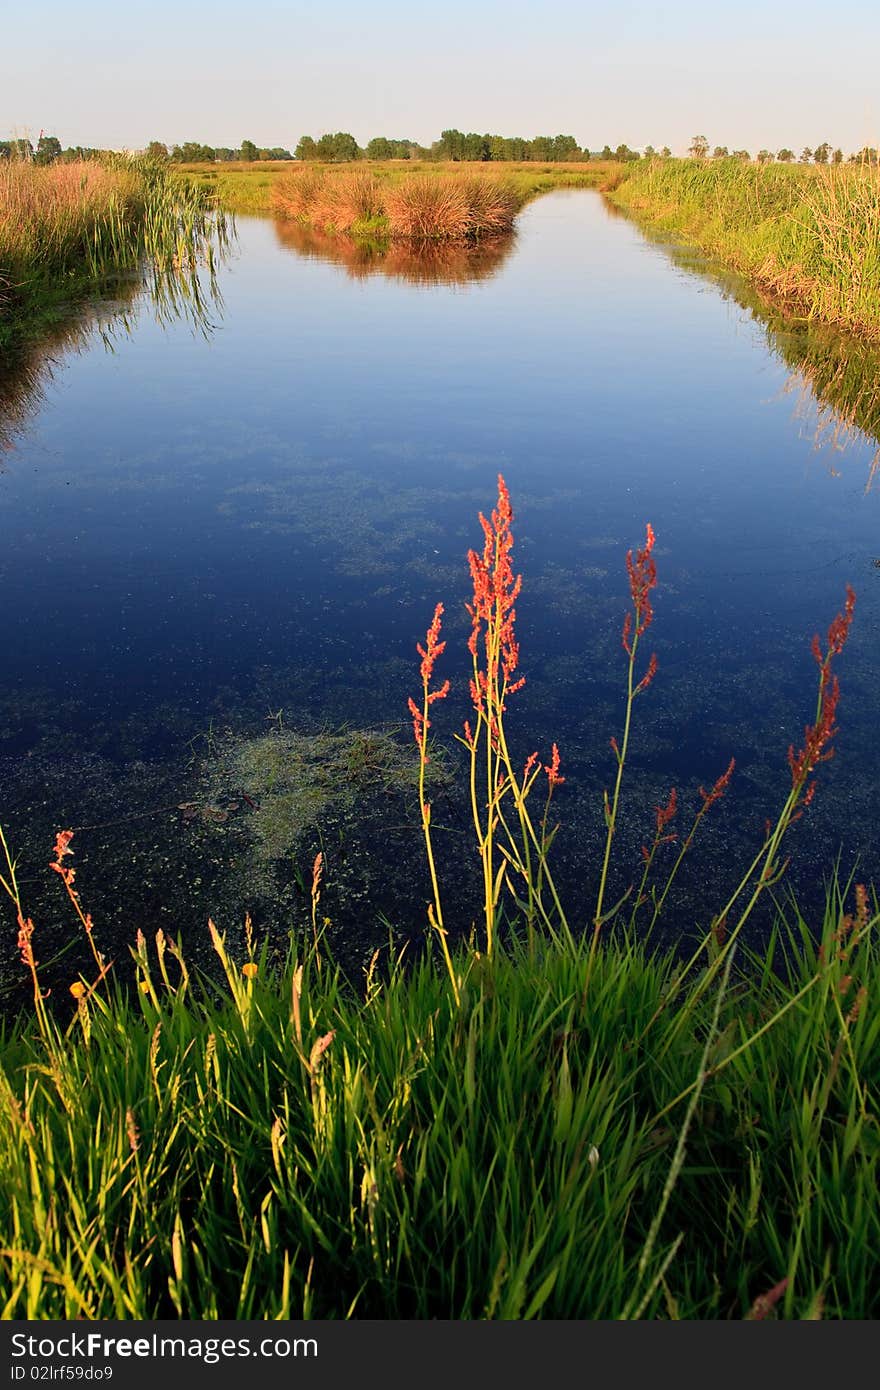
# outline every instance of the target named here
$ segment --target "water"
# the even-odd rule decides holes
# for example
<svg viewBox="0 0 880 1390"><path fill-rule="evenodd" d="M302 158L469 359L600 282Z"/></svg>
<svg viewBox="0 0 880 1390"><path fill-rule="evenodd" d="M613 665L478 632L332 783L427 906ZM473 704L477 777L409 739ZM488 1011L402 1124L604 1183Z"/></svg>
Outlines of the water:
<svg viewBox="0 0 880 1390"><path fill-rule="evenodd" d="M516 566L525 576L518 621L526 688L511 702L510 729L521 756L558 742L564 761L556 858L574 920L589 920L603 830L600 800L615 771L607 740L621 732L625 667L619 636L628 595L624 556L654 525L659 582L647 649L658 652L660 675L639 703L613 892L632 882L657 804L675 784L685 808L737 757L736 775L682 878L667 935L705 924L783 802L789 782L786 753L815 715L816 674L808 644L842 606L847 581L858 591L856 622L839 666L842 686L836 759L822 767L816 801L791 834L789 880L806 906L816 905L835 856L870 880L878 858L876 716L880 490L868 487L877 442L854 428L834 442L804 374L790 391L802 334L770 334L742 289L706 276L611 213L597 194L572 190L543 197L523 212L515 239L476 256L387 262L260 220L240 219L238 252L220 273L224 310L207 339L184 323L159 325L143 304L109 350L98 332L80 331L75 349L29 364L29 395L6 384L6 452L0 482L4 659L0 679L0 822L20 854L24 895L49 953L72 936L55 876L44 872L56 829L74 825L81 894L114 952L137 930L177 929L198 953L208 913L234 936L247 908L274 943L308 920L312 858L323 847L327 868L320 910L338 952L358 960L388 936L381 912L402 932L420 932L428 890L405 766L414 753L405 702L419 688L415 644L443 600L453 694L434 714L452 778L458 765L454 734L467 714L467 548L481 543L476 513L492 508L499 470L515 505ZM463 783L436 790L441 851L454 869L453 914L463 926L479 911L461 864L471 865Z"/></svg>

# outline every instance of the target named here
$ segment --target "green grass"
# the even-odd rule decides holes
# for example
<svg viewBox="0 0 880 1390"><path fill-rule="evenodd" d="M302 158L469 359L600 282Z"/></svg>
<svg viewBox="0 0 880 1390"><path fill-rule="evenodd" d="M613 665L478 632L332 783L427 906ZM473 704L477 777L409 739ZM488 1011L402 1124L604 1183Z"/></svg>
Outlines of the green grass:
<svg viewBox="0 0 880 1390"><path fill-rule="evenodd" d="M428 163L416 161L362 161L355 165L343 166L311 163L304 167L284 162L218 165L181 165L180 169L197 183L216 191L220 206L230 212L248 214L272 213L273 191L279 181L291 178L291 171L340 172L347 169L367 170L381 183L397 185L408 179L431 174L447 177L450 173L487 174L486 163ZM491 173L504 179L516 193L521 204L541 193L561 187L609 187L615 184L625 166L614 163L591 162L587 164L504 164L490 167Z"/></svg>
<svg viewBox="0 0 880 1390"><path fill-rule="evenodd" d="M250 973L226 957L224 986L188 982L164 937L138 947L140 991L85 994L69 1024L24 1015L6 1038L0 1070L0 1236L5 1318L54 1318L743 1318L762 1295L788 1280L772 1316L866 1318L880 1314L877 1089L879 1059L877 915L854 919L835 886L821 931L821 955L794 910L765 953L708 995L681 984L676 960L621 935L590 958L590 946L544 943L533 953L509 939L492 961L463 947L454 958L462 983L460 1006L427 955L407 966L380 952L363 979L350 983L309 948L276 972L255 946Z"/></svg>
<svg viewBox="0 0 880 1390"><path fill-rule="evenodd" d="M628 166L628 176L611 195L615 203L645 224L695 245L812 319L835 324L869 336L880 336L880 170L866 165L818 166L754 165L735 160L665 160Z"/></svg>

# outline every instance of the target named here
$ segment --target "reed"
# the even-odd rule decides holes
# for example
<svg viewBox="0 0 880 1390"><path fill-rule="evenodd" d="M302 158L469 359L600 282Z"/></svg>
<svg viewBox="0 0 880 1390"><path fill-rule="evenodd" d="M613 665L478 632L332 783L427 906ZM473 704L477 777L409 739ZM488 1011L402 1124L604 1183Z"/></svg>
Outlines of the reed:
<svg viewBox="0 0 880 1390"><path fill-rule="evenodd" d="M320 230L356 234L365 230L391 238L426 242L440 240L457 241L495 236L510 231L522 200L512 185L499 176L439 171L428 173L414 172L396 179L381 178L370 170L322 170L307 168L279 178L273 190L273 207L278 213L307 223Z"/></svg>
<svg viewBox="0 0 880 1390"><path fill-rule="evenodd" d="M230 228L204 191L163 166L147 160L115 157L104 160L46 166L8 161L0 163L0 346L9 345L46 304L98 289L111 279L150 264L157 299L168 307L182 304L198 316L204 312L205 292L197 277L203 269L211 281L218 252L225 247Z"/></svg>
<svg viewBox="0 0 880 1390"><path fill-rule="evenodd" d="M809 319L834 323L868 336L880 336L880 170L868 164L815 167L747 164L737 160L668 160L638 163L612 196L615 203L647 224L682 238L747 276L755 285L798 308Z"/></svg>

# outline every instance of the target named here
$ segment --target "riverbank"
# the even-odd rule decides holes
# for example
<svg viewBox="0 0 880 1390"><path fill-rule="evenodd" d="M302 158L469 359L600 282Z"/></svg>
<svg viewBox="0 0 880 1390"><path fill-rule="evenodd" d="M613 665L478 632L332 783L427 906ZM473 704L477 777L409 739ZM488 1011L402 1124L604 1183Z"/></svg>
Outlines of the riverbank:
<svg viewBox="0 0 880 1390"><path fill-rule="evenodd" d="M223 988L192 980L176 943L161 934L136 946L139 989L129 998L105 982L94 989L72 982L71 1020L43 1005L6 1035L0 1072L0 1240L7 1292L3 1316L17 1319L414 1318L866 1319L880 1314L876 1118L878 957L870 936L878 911L838 886L830 896L819 949L795 914L764 956L701 995L702 965L683 988L680 965L623 934L600 949L542 941L534 953L511 941L490 961L474 949L455 952L460 1002L432 960L405 963L377 950L364 979L349 983L315 945L295 945L285 966L271 966L264 944L252 939L245 960L232 961L215 935L226 978Z"/></svg>
<svg viewBox="0 0 880 1390"><path fill-rule="evenodd" d="M815 166L747 163L737 160L675 160L640 161L626 167L626 177L610 194L613 202L641 224L691 244L739 273L801 317L833 324L868 337L880 338L880 170L868 165Z"/></svg>
<svg viewBox="0 0 880 1390"><path fill-rule="evenodd" d="M225 241L226 229L222 214L217 217L211 197L189 180L149 160L120 158L40 167L28 162L0 162L0 351L15 351L25 337L44 332L67 314L70 305L99 292L119 277L138 270L146 259L153 264L154 280L173 277L180 288L187 282L189 295L197 295L196 278L200 267L211 269L215 243Z"/></svg>

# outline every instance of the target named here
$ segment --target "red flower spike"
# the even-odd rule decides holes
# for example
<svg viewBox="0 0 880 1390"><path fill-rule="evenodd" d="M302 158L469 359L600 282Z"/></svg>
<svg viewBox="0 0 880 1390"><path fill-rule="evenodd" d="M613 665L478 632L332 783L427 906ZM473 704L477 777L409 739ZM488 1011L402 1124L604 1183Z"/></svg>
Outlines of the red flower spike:
<svg viewBox="0 0 880 1390"><path fill-rule="evenodd" d="M558 747L555 742L552 746L551 764L545 765L544 769L548 776L549 786L551 790L565 782L565 778L559 776L560 756Z"/></svg>
<svg viewBox="0 0 880 1390"><path fill-rule="evenodd" d="M701 785L698 792L704 802L703 811L707 811L713 804L723 796L728 786L735 767L735 759L731 758L726 772L721 775L708 794Z"/></svg>
<svg viewBox="0 0 880 1390"><path fill-rule="evenodd" d="M677 809L677 792L675 786L671 790L668 802L666 807L656 806L656 820L657 834L660 835L663 830L675 816Z"/></svg>

